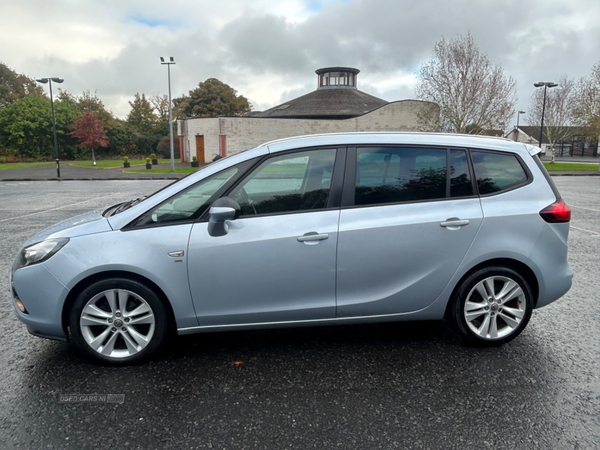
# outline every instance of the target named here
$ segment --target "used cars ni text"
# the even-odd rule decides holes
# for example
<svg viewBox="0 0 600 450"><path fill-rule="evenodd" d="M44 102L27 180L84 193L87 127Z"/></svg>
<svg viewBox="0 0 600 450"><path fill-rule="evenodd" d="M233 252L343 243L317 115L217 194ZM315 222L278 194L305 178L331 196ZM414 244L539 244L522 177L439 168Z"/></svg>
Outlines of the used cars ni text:
<svg viewBox="0 0 600 450"><path fill-rule="evenodd" d="M10 286L16 314L33 335L60 340L71 339L87 354L105 363L126 364L145 360L161 346L169 332L184 334L200 332L259 328L394 321L446 319L450 327L470 342L481 345L501 345L516 337L527 325L533 310L561 298L570 288L573 273L566 261L570 211L531 146L498 138L444 134L396 133L348 133L297 137L271 142L220 160L146 198L137 199L67 220L39 233L24 244L11 269Z"/></svg>

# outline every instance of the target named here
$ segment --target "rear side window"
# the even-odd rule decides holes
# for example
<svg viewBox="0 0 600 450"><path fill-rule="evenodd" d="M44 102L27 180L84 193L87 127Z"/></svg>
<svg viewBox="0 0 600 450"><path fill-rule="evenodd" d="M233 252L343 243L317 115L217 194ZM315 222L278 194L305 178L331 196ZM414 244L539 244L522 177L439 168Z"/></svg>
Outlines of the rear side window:
<svg viewBox="0 0 600 450"><path fill-rule="evenodd" d="M517 155L472 150L471 155L479 192L480 195L495 193L513 188L523 184L527 181L527 174L516 156Z"/></svg>
<svg viewBox="0 0 600 450"><path fill-rule="evenodd" d="M355 205L381 204L446 198L446 193L447 168L446 163L446 150L433 148L403 148L383 147L381 148L357 148L357 157L355 195Z"/></svg>

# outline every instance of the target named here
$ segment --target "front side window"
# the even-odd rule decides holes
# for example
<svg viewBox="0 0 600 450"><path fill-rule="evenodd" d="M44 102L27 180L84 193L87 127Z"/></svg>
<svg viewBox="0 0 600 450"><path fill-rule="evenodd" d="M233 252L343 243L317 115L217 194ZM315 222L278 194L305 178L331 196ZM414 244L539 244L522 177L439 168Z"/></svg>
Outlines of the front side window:
<svg viewBox="0 0 600 450"><path fill-rule="evenodd" d="M224 170L209 177L179 193L154 208L130 225L141 226L164 223L183 221L197 218L205 211L209 204L209 199L226 183L244 169L247 163Z"/></svg>
<svg viewBox="0 0 600 450"><path fill-rule="evenodd" d="M357 148L357 156L355 197L355 205L381 204L445 198L447 173L445 149L423 148L401 148L383 147L381 148Z"/></svg>
<svg viewBox="0 0 600 450"><path fill-rule="evenodd" d="M480 195L488 194L510 189L527 182L527 174L515 155L471 150L471 156Z"/></svg>
<svg viewBox="0 0 600 450"><path fill-rule="evenodd" d="M280 213L320 209L326 207L329 195L332 173L337 149L323 149L292 153L269 158L261 164L237 186L233 190L229 196L239 203L242 211L241 215L245 216Z"/></svg>

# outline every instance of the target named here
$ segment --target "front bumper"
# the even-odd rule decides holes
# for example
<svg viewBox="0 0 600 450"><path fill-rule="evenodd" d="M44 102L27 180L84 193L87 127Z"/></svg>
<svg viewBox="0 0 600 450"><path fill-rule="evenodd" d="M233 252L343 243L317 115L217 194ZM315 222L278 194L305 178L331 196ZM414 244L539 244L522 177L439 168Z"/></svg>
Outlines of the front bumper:
<svg viewBox="0 0 600 450"><path fill-rule="evenodd" d="M62 313L64 302L69 291L42 263L18 269L10 278L10 288L12 302L17 318L27 325L28 331L32 334L41 337L64 341L68 338L63 328L62 319ZM16 302L16 295L26 309L25 313L20 311Z"/></svg>

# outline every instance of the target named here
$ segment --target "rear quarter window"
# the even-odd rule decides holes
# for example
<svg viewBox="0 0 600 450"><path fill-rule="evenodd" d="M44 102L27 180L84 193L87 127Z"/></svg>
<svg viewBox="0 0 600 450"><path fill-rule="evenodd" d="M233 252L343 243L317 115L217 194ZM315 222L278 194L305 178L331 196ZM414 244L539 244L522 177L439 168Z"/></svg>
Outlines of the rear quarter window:
<svg viewBox="0 0 600 450"><path fill-rule="evenodd" d="M528 175L516 155L476 150L471 150L471 157L476 178L479 194L482 195L496 193L514 188L524 184L528 181Z"/></svg>

